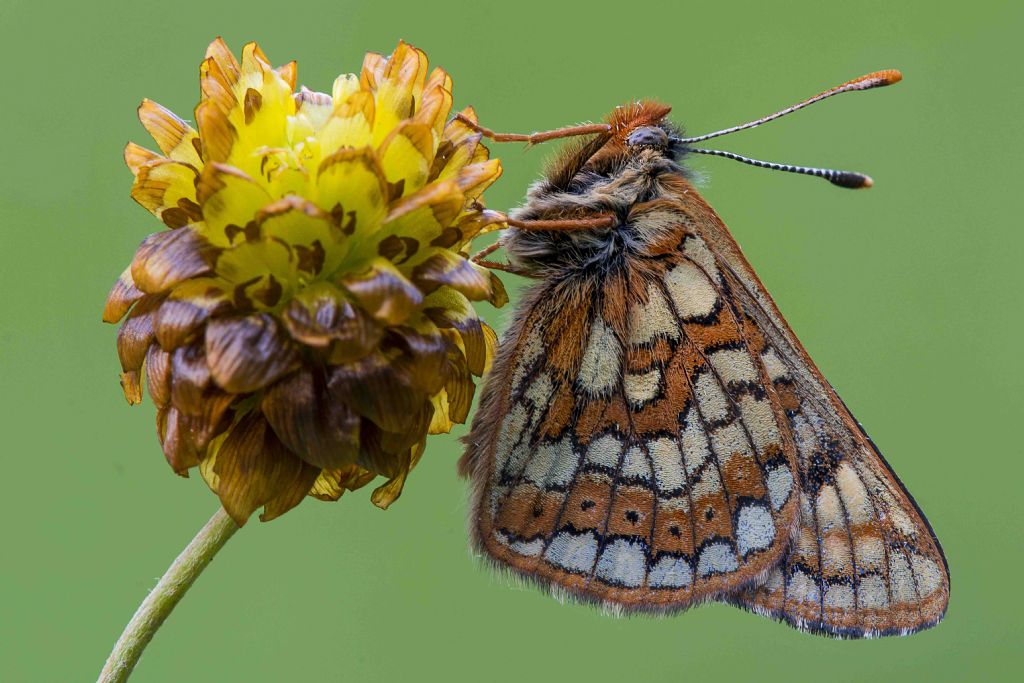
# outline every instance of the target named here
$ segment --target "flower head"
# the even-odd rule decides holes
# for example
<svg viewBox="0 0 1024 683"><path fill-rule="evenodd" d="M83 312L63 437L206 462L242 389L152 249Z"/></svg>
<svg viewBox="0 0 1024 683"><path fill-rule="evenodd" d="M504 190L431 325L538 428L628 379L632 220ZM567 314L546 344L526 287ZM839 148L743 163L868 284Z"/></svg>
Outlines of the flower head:
<svg viewBox="0 0 1024 683"><path fill-rule="evenodd" d="M498 223L501 216L481 209L480 195L502 172L474 131L450 115L452 80L440 67L428 72L426 54L402 42L390 57L367 54L360 74L339 76L330 95L296 88L295 62L274 69L255 42L244 46L240 63L219 38L210 45L200 70L201 100L194 113L198 131L160 105L144 100L138 114L162 153L128 143L124 159L136 178L131 196L167 226L146 238L109 295L103 320L122 323L117 341L124 393L131 404L141 401L143 376L158 410L157 429L167 461L179 475L196 466L240 525L261 505L264 521L280 515L309 495L331 501L381 475L388 480L374 491L372 502L384 508L399 496L407 475L422 453L427 434L445 432L467 418L476 377L488 368L497 337L475 314L470 301L507 302L499 279L464 256L469 240Z"/></svg>

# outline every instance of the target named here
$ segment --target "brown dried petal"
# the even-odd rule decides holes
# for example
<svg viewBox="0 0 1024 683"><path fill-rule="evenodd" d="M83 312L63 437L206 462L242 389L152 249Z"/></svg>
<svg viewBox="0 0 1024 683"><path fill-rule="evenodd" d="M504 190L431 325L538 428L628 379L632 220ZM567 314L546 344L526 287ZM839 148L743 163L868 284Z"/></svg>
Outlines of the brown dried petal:
<svg viewBox="0 0 1024 683"><path fill-rule="evenodd" d="M319 468L338 468L354 463L359 453L359 427L361 420L346 403L329 399L324 376L301 370L267 388L262 400L261 409L277 435L290 450L307 462Z"/></svg>
<svg viewBox="0 0 1024 683"><path fill-rule="evenodd" d="M198 415L203 413L204 393L210 385L211 375L203 348L198 346L186 346L175 349L171 356L171 403L177 410L190 415Z"/></svg>
<svg viewBox="0 0 1024 683"><path fill-rule="evenodd" d="M187 476L186 470L196 465L206 457L207 448L213 438L229 427L230 421L228 410L234 400L233 396L212 388L207 391L201 406L202 410L197 414L187 414L172 406L166 413L166 422L161 434L161 443L166 457L169 463L178 475Z"/></svg>
<svg viewBox="0 0 1024 683"><path fill-rule="evenodd" d="M299 352L271 315L264 312L247 316L215 319L208 324L205 337L207 361L214 379L219 386L232 393L246 393L255 391L273 382L298 367L300 360Z"/></svg>
<svg viewBox="0 0 1024 683"><path fill-rule="evenodd" d="M449 345L439 333L425 334L404 326L388 330L386 342L389 346L400 349L408 359L408 375L413 386L426 395L432 395L441 390L447 377L446 357Z"/></svg>
<svg viewBox="0 0 1024 683"><path fill-rule="evenodd" d="M141 299L133 309L119 330L117 340L117 349L122 368L124 372L140 371L149 346L154 339L153 318L154 311L163 297L150 295Z"/></svg>
<svg viewBox="0 0 1024 683"><path fill-rule="evenodd" d="M456 330L463 343L465 356L470 370L474 375L479 376L483 374L488 358L488 346L483 323L473 315L471 309L464 311L453 311L446 308L432 307L424 310L425 315L440 328Z"/></svg>
<svg viewBox="0 0 1024 683"><path fill-rule="evenodd" d="M465 422L468 417L474 393L475 386L464 356L458 352L449 354L449 377L445 385L449 407L449 417L453 422L461 424Z"/></svg>
<svg viewBox="0 0 1024 683"><path fill-rule="evenodd" d="M164 349L170 351L188 342L194 334L210 317L222 314L230 310L231 306L227 293L221 288L212 284L210 280L196 280L183 283L176 288L154 314L154 328L156 339Z"/></svg>
<svg viewBox="0 0 1024 683"><path fill-rule="evenodd" d="M299 459L280 442L259 411L251 411L235 424L217 452L214 471L218 477L217 492L225 509L241 527L258 507L274 502L273 508L266 511L265 519L279 515L302 499L296 492L307 493L316 477L317 469Z"/></svg>
<svg viewBox="0 0 1024 683"><path fill-rule="evenodd" d="M161 349L158 344L150 344L145 361L146 383L153 401L161 410L169 405L171 399L170 370L171 366L169 354Z"/></svg>
<svg viewBox="0 0 1024 683"><path fill-rule="evenodd" d="M134 303L144 296L143 292L134 285L129 267L123 271L111 289L106 302L103 313L103 321L109 323L116 323L124 317Z"/></svg>
<svg viewBox="0 0 1024 683"><path fill-rule="evenodd" d="M444 285L450 286L472 300L477 301L489 299L492 295L489 271L475 266L466 259L446 249L437 249L435 253L414 268L411 275L413 282L425 293L429 293Z"/></svg>
<svg viewBox="0 0 1024 683"><path fill-rule="evenodd" d="M142 242L135 255L131 265L131 274L136 287L147 293L158 293L163 292L183 281L209 272L215 259L215 248L190 228L185 227L151 234Z"/></svg>
<svg viewBox="0 0 1024 683"><path fill-rule="evenodd" d="M379 325L345 299L343 294L330 283L318 282L300 291L288 304L282 314L283 323L293 338L302 343L322 348L337 342L352 352L362 352L345 359L346 361L366 355L379 342L382 332Z"/></svg>
<svg viewBox="0 0 1024 683"><path fill-rule="evenodd" d="M428 400L421 404L416 412L408 416L405 430L397 433L383 432L379 435L380 451L390 454L404 452L421 440L428 431L433 418L434 410L433 404Z"/></svg>
<svg viewBox="0 0 1024 683"><path fill-rule="evenodd" d="M186 477L189 469L198 465L201 459L197 445L191 437L188 427L184 424L184 416L176 409L172 407L158 411L158 426L161 436L161 444L166 460L176 474Z"/></svg>
<svg viewBox="0 0 1024 683"><path fill-rule="evenodd" d="M388 325L396 325L402 323L423 302L423 294L413 283L406 279L390 261L377 257L369 270L361 274L346 277L342 283L363 309L376 319Z"/></svg>
<svg viewBox="0 0 1024 683"><path fill-rule="evenodd" d="M374 422L384 431L395 432L405 431L420 404L426 397L423 393L413 390L406 361L396 354L392 358L378 352L359 361L349 364L331 367L328 384L331 400L348 403L356 412Z"/></svg>

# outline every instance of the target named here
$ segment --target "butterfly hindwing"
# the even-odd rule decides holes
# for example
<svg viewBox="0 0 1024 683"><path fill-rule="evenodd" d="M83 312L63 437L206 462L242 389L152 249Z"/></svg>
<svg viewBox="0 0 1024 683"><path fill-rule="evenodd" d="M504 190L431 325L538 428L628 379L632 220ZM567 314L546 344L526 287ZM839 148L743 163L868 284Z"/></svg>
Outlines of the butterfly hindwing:
<svg viewBox="0 0 1024 683"><path fill-rule="evenodd" d="M492 559L551 588L561 588L578 597L635 610L675 610L760 580L781 560L796 520L795 449L785 425L785 412L769 382L759 347L752 346L724 296L721 278L702 242L682 243L678 251L653 259L628 259L597 276L540 285L525 302L522 316L510 331L487 384L471 434L463 471L473 477L475 492L471 522L475 544Z"/></svg>

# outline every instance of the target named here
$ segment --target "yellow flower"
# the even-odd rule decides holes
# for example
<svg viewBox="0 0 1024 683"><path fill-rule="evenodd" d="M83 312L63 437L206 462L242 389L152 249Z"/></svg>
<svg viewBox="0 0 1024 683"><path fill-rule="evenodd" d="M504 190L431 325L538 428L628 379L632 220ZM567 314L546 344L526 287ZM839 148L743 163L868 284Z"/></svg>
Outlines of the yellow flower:
<svg viewBox="0 0 1024 683"><path fill-rule="evenodd" d="M452 80L440 67L428 72L426 54L402 42L390 57L367 53L360 75L339 76L330 95L296 88L295 62L274 69L255 42L244 46L240 64L219 38L210 45L200 69L201 100L194 113L198 132L168 110L146 99L138 114L162 153L128 143L124 159L136 178L131 195L168 227L147 237L109 295L103 320L122 323L117 342L124 392L131 404L142 400L142 375L158 411L158 434L170 466L182 476L195 465L239 525L263 505L263 521L279 516L309 495L331 501L381 475L388 480L371 497L382 508L396 499L429 434L446 432L467 417L477 378L489 367L496 340L494 332L476 317L470 301L507 302L500 280L465 257L467 245L481 231L496 228L501 216L481 209L480 195L502 172L472 129L450 116Z"/></svg>

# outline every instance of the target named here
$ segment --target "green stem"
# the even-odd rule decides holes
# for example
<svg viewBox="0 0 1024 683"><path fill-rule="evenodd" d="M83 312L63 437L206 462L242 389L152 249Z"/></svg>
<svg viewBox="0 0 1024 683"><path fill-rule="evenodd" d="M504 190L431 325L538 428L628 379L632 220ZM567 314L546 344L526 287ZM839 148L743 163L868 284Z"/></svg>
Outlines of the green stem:
<svg viewBox="0 0 1024 683"><path fill-rule="evenodd" d="M221 506L171 565L137 610L120 637L101 671L97 683L120 683L127 680L151 639L177 604L218 552L239 528Z"/></svg>

